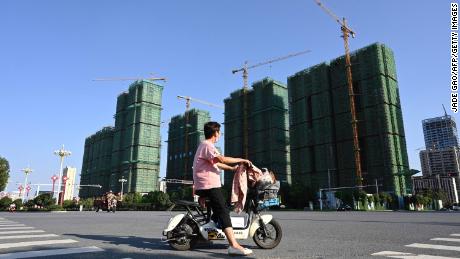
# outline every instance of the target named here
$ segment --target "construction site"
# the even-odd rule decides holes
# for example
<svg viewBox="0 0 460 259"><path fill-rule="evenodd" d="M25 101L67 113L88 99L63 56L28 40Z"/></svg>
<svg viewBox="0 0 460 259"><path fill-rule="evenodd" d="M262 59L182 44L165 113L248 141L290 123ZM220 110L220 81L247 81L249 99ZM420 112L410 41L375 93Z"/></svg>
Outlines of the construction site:
<svg viewBox="0 0 460 259"><path fill-rule="evenodd" d="M204 139L203 125L207 122L211 120L209 112L192 108L191 110L186 111L184 115L179 115L172 117L169 124L168 139L168 150L166 176L169 179L193 180L193 172L192 168L195 151L196 151L199 145ZM168 190L172 190L180 186L176 184L168 184L167 186Z"/></svg>
<svg viewBox="0 0 460 259"><path fill-rule="evenodd" d="M318 1L319 6L340 25L345 48L345 55L300 71L287 78L287 85L267 77L248 86L248 74L251 69L301 55L311 51L306 50L252 65L247 62L240 68L233 70L233 74L242 73L243 86L229 94L225 101L224 123L225 156L247 158L258 166L272 170L284 186L288 187L294 182L303 186L313 193L321 189L359 188L374 192L379 189L401 197L409 189L406 181L409 169L404 130L394 56L390 48L379 42L350 53L347 40L356 34L347 24L345 19L339 19ZM102 184L102 190L89 190L81 193L85 197L98 195L110 189L120 192L120 178L127 181L124 192L146 192L158 189L160 154L160 122L162 86L153 84L153 80L137 80L129 87L129 91L118 96L114 127L107 127L86 139L81 184ZM194 101L216 108L221 106L187 96L177 96L186 102L186 108L183 114L172 117L169 123L166 182L175 183L167 187L174 189L176 183L193 183L193 159L199 143L204 139L203 124L211 120L209 111L194 109L190 110L190 102ZM231 186L233 174L227 173L224 178L225 187Z"/></svg>
<svg viewBox="0 0 460 259"><path fill-rule="evenodd" d="M115 119L115 127L106 127L86 139L80 184L102 184L102 189L85 189L80 192L80 198L98 196L110 190L120 192L122 187L124 192L140 192L145 193L151 191L158 190L159 186L158 180L159 174L161 141L160 137L161 113L161 105L163 86L156 84L149 80L137 80L129 86L129 90L119 95L117 101ZM122 180L128 180L123 186Z"/></svg>
<svg viewBox="0 0 460 259"><path fill-rule="evenodd" d="M266 78L253 84L251 89L241 89L231 93L229 98L225 99L225 155L233 157L243 157L248 159L258 166L268 168L274 172L281 182L291 184L290 169L289 142L288 94L286 85L268 78ZM233 179L233 174L229 173L225 175L225 183L231 183Z"/></svg>
<svg viewBox="0 0 460 259"><path fill-rule="evenodd" d="M291 141L292 177L313 189L355 186L382 185L381 190L393 193L399 196L406 192L405 176L409 169L401 108L393 52L383 44L372 44L351 54L351 68L353 72L353 96L355 119L352 115L346 72L345 57L340 57L328 63L322 63L299 72L288 78L288 84L291 113L290 135ZM357 131L353 132L352 122L356 122ZM358 141L359 148L355 149L355 141ZM371 190L375 191L375 186Z"/></svg>

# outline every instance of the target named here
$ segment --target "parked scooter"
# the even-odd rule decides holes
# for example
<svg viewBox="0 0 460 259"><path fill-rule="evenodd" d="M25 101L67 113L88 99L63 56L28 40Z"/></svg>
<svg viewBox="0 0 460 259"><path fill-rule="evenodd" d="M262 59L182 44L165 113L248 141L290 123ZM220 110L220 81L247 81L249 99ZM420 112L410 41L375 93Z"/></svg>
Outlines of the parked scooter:
<svg viewBox="0 0 460 259"><path fill-rule="evenodd" d="M268 188L263 190L250 189L248 194L247 205L244 211L244 216L231 216L234 235L236 239L246 239L252 237L257 246L264 249L270 249L274 248L280 243L282 236L282 230L280 224L274 219L272 215L266 214L262 215L259 213L271 206L279 206L279 200L276 195L279 189L272 189ZM183 251L191 249L199 240L226 240L226 237L219 224L211 220L211 208L208 199L206 202L206 212L198 203L187 201L179 201L174 202L174 206L182 206L186 208L186 213L179 214L171 218L163 232L164 239L174 249Z"/></svg>

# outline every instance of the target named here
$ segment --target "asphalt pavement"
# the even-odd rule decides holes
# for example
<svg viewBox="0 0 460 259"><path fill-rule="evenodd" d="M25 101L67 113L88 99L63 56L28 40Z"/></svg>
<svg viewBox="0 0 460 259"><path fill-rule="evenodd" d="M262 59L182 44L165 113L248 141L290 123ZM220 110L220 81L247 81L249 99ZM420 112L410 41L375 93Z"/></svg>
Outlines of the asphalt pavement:
<svg viewBox="0 0 460 259"><path fill-rule="evenodd" d="M264 250L257 247L252 239L241 241L243 245L252 249L255 253L247 258L439 258L460 258L460 212L334 212L272 211L274 218L282 225L283 237L279 246L270 250ZM201 244L191 251L175 251L161 240L161 234L170 217L180 212L125 212L121 211L114 213L86 211L80 212L46 213L0 213L0 258L67 258L118 258L228 258L226 241L215 241L211 244Z"/></svg>

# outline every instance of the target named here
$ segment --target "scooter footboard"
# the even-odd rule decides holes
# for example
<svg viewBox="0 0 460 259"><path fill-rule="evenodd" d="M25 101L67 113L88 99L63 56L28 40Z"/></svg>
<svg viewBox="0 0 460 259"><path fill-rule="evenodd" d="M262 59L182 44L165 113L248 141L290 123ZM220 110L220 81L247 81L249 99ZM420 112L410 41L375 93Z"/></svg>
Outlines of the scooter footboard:
<svg viewBox="0 0 460 259"><path fill-rule="evenodd" d="M250 227L249 236L252 237L253 237L256 231L260 226L259 218L254 218L254 219ZM261 215L260 217L264 223L265 224L269 223L273 218L273 216L268 214L264 214L266 215Z"/></svg>

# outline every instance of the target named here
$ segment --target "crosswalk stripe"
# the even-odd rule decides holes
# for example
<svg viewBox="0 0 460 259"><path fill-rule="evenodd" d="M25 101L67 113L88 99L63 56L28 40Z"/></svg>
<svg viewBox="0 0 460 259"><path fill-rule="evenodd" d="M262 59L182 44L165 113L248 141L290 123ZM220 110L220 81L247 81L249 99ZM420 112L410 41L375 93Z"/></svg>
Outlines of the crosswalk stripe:
<svg viewBox="0 0 460 259"><path fill-rule="evenodd" d="M445 250L456 251L460 251L460 246L454 246L436 245L430 244L412 243L414 244L406 245L408 247L423 248L432 249Z"/></svg>
<svg viewBox="0 0 460 259"><path fill-rule="evenodd" d="M17 231L0 231L0 235L14 234L18 234L33 233L46 232L43 230L21 230Z"/></svg>
<svg viewBox="0 0 460 259"><path fill-rule="evenodd" d="M460 234L451 234L451 236L460 236Z"/></svg>
<svg viewBox="0 0 460 259"><path fill-rule="evenodd" d="M4 227L12 227L25 226L25 224L10 224L6 225L7 224L4 225L0 225L0 229L2 229Z"/></svg>
<svg viewBox="0 0 460 259"><path fill-rule="evenodd" d="M456 238L433 238L429 240L440 241L445 241L456 242L460 242L460 239Z"/></svg>
<svg viewBox="0 0 460 259"><path fill-rule="evenodd" d="M380 252L372 254L372 256L383 256L392 258L409 259L453 259L457 258L458 259L457 257L449 257L437 256L421 254L417 255L409 253L398 252L392 251L384 251Z"/></svg>
<svg viewBox="0 0 460 259"><path fill-rule="evenodd" d="M6 259L27 258L31 258L49 256L59 255L74 254L80 253L99 252L104 251L104 249L99 248L95 246L91 246L89 247L71 248L63 249L59 249L41 250L37 251L21 252L14 253L2 254L0 256L1 259Z"/></svg>
<svg viewBox="0 0 460 259"><path fill-rule="evenodd" d="M6 243L0 244L0 249L11 248L24 247L31 246L55 244L61 244L74 243L78 242L78 241L70 239L64 239L62 240L55 240L35 241L26 242L10 243Z"/></svg>
<svg viewBox="0 0 460 259"><path fill-rule="evenodd" d="M410 255L414 255L410 253L397 252L393 251L382 251L380 252L379 252L371 254L373 256L393 256Z"/></svg>
<svg viewBox="0 0 460 259"><path fill-rule="evenodd" d="M3 239L14 239L31 238L35 238L52 237L56 237L59 235L53 234L42 234L40 235L24 235L6 236L0 236L0 240Z"/></svg>
<svg viewBox="0 0 460 259"><path fill-rule="evenodd" d="M2 230L10 230L19 229L17 230L24 229L32 229L35 227L3 227L5 228L0 228L0 232Z"/></svg>
<svg viewBox="0 0 460 259"><path fill-rule="evenodd" d="M0 224L11 223L15 223L17 222L11 221L0 221Z"/></svg>

